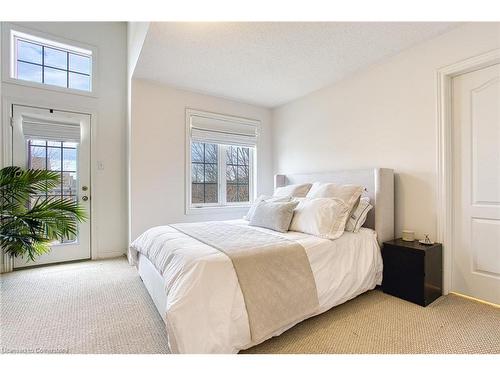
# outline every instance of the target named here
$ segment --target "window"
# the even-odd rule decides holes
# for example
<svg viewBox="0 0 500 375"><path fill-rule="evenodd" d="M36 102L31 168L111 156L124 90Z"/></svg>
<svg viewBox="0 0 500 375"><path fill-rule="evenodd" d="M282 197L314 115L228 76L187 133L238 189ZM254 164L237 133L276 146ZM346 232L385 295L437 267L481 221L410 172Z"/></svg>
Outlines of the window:
<svg viewBox="0 0 500 375"><path fill-rule="evenodd" d="M205 203L218 203L218 153L219 155L218 145L213 144L193 142L191 146L192 159L191 163L192 179L192 203L196 204Z"/></svg>
<svg viewBox="0 0 500 375"><path fill-rule="evenodd" d="M78 144L73 142L68 142L52 141L33 139L27 139L28 161L28 168L56 171L60 174L61 183L58 187L46 192L38 192L30 196L30 205L34 205L39 200L60 198L69 199L76 201L78 199L77 192L77 164ZM72 236L68 238L61 238L59 242L67 243L76 241L76 236Z"/></svg>
<svg viewBox="0 0 500 375"><path fill-rule="evenodd" d="M75 90L90 92L92 91L92 51L52 41L27 34L11 30L12 56L12 61L11 74L12 78L33 83L53 86Z"/></svg>
<svg viewBox="0 0 500 375"><path fill-rule="evenodd" d="M248 147L228 146L225 147L226 165L226 200L229 202L249 202L249 192L250 188L249 184L250 160L250 150Z"/></svg>
<svg viewBox="0 0 500 375"><path fill-rule="evenodd" d="M187 212L198 209L247 206L253 199L255 166L254 165L257 135L257 121L191 110L187 110L188 151L187 180Z"/></svg>

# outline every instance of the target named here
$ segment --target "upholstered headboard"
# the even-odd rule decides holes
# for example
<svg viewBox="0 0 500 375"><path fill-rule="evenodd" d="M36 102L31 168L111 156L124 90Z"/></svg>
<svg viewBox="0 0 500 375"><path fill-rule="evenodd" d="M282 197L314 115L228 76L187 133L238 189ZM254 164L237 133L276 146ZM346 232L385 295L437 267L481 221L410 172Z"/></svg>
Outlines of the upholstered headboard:
<svg viewBox="0 0 500 375"><path fill-rule="evenodd" d="M382 168L351 170L315 173L275 175L275 187L280 187L293 184L320 182L332 182L340 184L351 184L364 186L366 190L363 195L370 197L370 202L374 207L369 213L366 221L364 227L372 228L376 231L379 243L390 240L394 238L394 175L392 169Z"/></svg>

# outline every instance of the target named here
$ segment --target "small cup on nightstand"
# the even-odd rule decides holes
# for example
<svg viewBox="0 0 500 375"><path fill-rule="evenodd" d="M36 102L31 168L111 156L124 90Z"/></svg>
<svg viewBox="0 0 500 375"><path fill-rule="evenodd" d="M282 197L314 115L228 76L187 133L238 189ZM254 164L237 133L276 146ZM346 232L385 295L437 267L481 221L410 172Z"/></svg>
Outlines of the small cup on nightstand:
<svg viewBox="0 0 500 375"><path fill-rule="evenodd" d="M415 235L414 231L407 230L403 230L402 233L402 240L404 241L413 242L415 239Z"/></svg>

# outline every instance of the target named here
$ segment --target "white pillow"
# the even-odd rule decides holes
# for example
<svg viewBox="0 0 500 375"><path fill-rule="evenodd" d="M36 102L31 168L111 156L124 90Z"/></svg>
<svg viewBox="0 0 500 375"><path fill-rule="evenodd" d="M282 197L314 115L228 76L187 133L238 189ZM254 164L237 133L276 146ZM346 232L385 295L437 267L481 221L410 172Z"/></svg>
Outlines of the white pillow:
<svg viewBox="0 0 500 375"><path fill-rule="evenodd" d="M295 201L287 202L273 202L263 201L258 204L254 213L249 223L250 226L256 226L271 229L280 232L287 232L294 214L294 210L299 203Z"/></svg>
<svg viewBox="0 0 500 375"><path fill-rule="evenodd" d="M345 230L351 232L358 232L366 220L368 212L374 207L370 203L370 197L364 197L360 199L358 204L351 213L346 224Z"/></svg>
<svg viewBox="0 0 500 375"><path fill-rule="evenodd" d="M252 204L246 216L242 218L250 221L259 203L264 201L269 202L289 202L292 198L291 196L275 197L264 195L260 195Z"/></svg>
<svg viewBox="0 0 500 375"><path fill-rule="evenodd" d="M293 231L301 232L311 234L322 238L335 239L339 237L343 234L346 222L349 216L350 209L342 200L334 198L316 198L310 199L306 198L300 202L296 209L289 229Z"/></svg>
<svg viewBox="0 0 500 375"><path fill-rule="evenodd" d="M364 187L356 185L340 185L333 183L327 183L315 182L305 197L310 198L337 198L342 200L348 206L350 211L354 208L364 190Z"/></svg>
<svg viewBox="0 0 500 375"><path fill-rule="evenodd" d="M308 183L304 184L297 184L289 185L282 187L276 188L273 196L283 196L302 197L306 197L307 194L312 185L311 183Z"/></svg>

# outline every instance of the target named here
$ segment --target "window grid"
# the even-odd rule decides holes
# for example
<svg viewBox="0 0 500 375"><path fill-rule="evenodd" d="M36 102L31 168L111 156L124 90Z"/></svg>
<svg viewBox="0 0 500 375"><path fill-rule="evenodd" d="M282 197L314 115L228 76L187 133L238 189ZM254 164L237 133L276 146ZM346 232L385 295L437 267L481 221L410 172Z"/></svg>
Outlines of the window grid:
<svg viewBox="0 0 500 375"><path fill-rule="evenodd" d="M65 169L64 162L64 150L75 150L75 157L77 157L77 146L68 146L66 142L58 142L35 140L30 139L28 142L28 169L40 169L51 170L60 174L60 179L59 192L50 191L45 190L42 195L40 191L36 194L30 195L29 205L30 209L40 199L56 198L77 200L77 189L72 189L71 185L67 190L64 186L65 179L63 178L66 176L73 177L69 174L76 174L78 170ZM50 159L49 150L58 150L60 160L58 168L60 170L49 168L49 161ZM37 149L43 149L43 157L44 159L42 165L34 163L35 157L33 151ZM70 243L76 241L76 236L71 238L61 238L60 243ZM56 142L60 145L55 146Z"/></svg>
<svg viewBox="0 0 500 375"><path fill-rule="evenodd" d="M190 205L196 207L209 207L214 206L218 207L231 206L235 206L247 204L251 201L252 191L251 185L253 180L252 171L252 149L242 146L234 146L197 142L191 142L190 153ZM207 146L213 152L207 160ZM211 167L211 178L207 179L208 174L207 167ZM216 188L207 194L207 187Z"/></svg>
<svg viewBox="0 0 500 375"><path fill-rule="evenodd" d="M249 149L241 146L228 146L226 152L226 196L230 202L249 202ZM229 199L230 191L231 186L232 187L236 188L236 199ZM234 180L230 181L230 169L234 170ZM236 155L234 158L234 151L236 151Z"/></svg>
<svg viewBox="0 0 500 375"><path fill-rule="evenodd" d="M45 78L45 68L48 68L60 71L66 73L66 83L65 88L81 90L81 89L70 87L70 73L75 74L89 78L89 89L83 91L91 91L91 73L87 73L70 69L70 55L79 56L89 58L91 63L90 56L67 51L62 49L50 46L46 46L42 44L29 40L22 39L20 38L16 38L16 52L18 47L18 41L20 41L31 44L42 48L41 54L42 62L41 64L34 62L25 60L18 58L16 53L16 69L18 69L18 63L20 62L25 64L29 64L35 66L41 67L41 77L42 79L40 83L47 84ZM47 48L62 52L66 54L66 69L65 69L51 65L45 64L45 49Z"/></svg>
<svg viewBox="0 0 500 375"><path fill-rule="evenodd" d="M201 201L194 202L194 194L195 189L192 189L191 197L193 204L212 203L216 203L219 201L218 196L218 159L218 149L216 146L215 162L207 161L207 144L203 143L197 143L203 146L202 156L203 155L202 161L191 161L192 165L203 165L203 182L194 182L192 176L192 187L203 186L203 200ZM215 171L215 179L212 181L207 181L207 166L212 166ZM207 193L207 185L216 185L215 194L215 199L209 199L211 198Z"/></svg>

